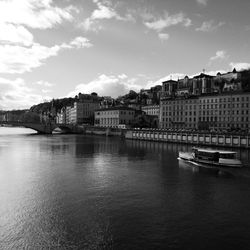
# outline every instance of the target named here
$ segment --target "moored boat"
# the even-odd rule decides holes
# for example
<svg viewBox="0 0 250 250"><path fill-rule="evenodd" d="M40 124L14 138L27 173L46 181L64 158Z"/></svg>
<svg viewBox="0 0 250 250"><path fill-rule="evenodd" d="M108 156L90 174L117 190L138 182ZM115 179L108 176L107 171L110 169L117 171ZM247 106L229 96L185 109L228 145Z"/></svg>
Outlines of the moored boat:
<svg viewBox="0 0 250 250"><path fill-rule="evenodd" d="M179 159L180 159L191 162L200 164L204 164L213 166L222 167L241 167L243 166L242 162L238 159L237 158L237 153L233 151L214 150L210 149L198 148L193 148L192 152L179 152Z"/></svg>

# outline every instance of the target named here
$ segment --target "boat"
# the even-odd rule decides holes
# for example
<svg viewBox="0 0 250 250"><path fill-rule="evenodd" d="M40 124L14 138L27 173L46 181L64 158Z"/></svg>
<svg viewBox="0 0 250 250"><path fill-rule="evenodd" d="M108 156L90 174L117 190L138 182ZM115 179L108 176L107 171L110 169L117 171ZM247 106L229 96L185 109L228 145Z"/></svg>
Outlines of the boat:
<svg viewBox="0 0 250 250"><path fill-rule="evenodd" d="M237 153L233 151L214 150L210 149L200 148L194 148L193 147L192 152L179 152L179 159L187 161L196 164L203 164L211 166L222 167L243 167L243 166L242 162L238 159L237 158Z"/></svg>

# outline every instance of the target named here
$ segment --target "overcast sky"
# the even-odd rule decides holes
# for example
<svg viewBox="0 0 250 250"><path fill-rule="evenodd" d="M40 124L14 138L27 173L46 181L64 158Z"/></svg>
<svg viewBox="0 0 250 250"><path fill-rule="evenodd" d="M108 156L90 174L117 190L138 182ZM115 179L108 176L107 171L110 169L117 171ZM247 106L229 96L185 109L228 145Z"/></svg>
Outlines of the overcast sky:
<svg viewBox="0 0 250 250"><path fill-rule="evenodd" d="M80 92L85 93L97 92L101 96L106 95L114 97L125 94L131 89L136 91L153 86L170 77L175 78L198 73L205 69L207 73L215 73L219 71L230 71L234 66L238 69L250 67L250 0L235 1L229 0L60 0L0 0L0 109L15 109L28 108L33 105L47 100L69 96L74 96Z"/></svg>

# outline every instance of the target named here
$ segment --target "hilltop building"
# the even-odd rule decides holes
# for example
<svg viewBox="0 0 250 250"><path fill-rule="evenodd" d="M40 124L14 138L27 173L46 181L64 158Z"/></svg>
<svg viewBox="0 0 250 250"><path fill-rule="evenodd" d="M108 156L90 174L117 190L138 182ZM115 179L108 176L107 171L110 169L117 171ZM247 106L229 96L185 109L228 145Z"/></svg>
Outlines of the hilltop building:
<svg viewBox="0 0 250 250"><path fill-rule="evenodd" d="M141 109L142 111L146 113L146 114L151 116L155 116L159 117L159 110L160 106L158 105L149 105L145 106L142 106Z"/></svg>

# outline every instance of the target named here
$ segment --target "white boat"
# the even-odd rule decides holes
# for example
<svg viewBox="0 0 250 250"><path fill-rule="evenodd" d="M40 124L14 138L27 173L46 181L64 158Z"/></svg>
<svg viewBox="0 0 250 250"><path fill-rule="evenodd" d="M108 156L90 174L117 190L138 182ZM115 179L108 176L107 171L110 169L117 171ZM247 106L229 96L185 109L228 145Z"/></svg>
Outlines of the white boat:
<svg viewBox="0 0 250 250"><path fill-rule="evenodd" d="M243 166L242 162L238 159L237 158L237 153L233 151L228 151L216 150L200 148L193 148L192 152L179 152L179 159L180 159L194 163L203 164L220 167L241 167Z"/></svg>

